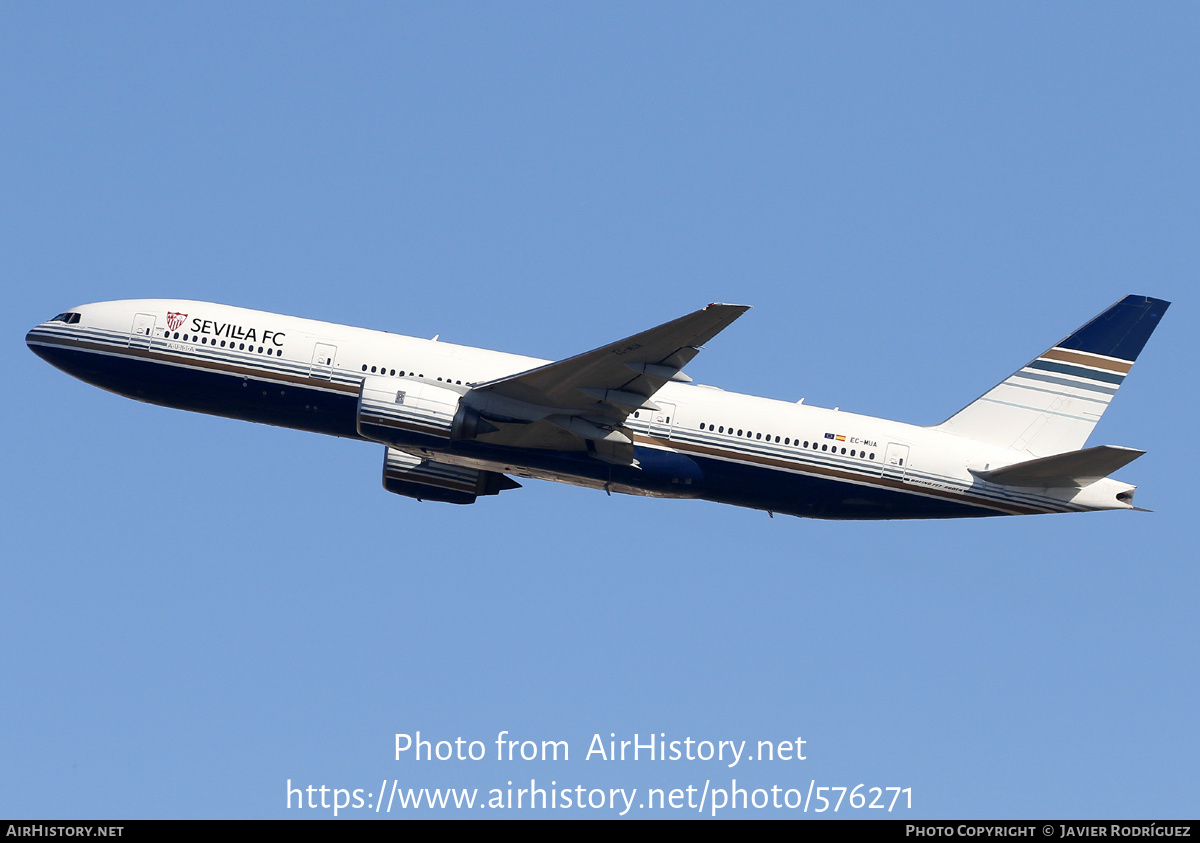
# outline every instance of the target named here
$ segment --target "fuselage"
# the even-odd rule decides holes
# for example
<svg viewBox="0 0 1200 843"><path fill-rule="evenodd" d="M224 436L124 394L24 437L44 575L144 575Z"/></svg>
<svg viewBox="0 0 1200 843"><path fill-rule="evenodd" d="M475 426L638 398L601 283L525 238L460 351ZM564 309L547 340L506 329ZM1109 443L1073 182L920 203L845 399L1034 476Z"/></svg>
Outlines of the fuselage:
<svg viewBox="0 0 1200 843"><path fill-rule="evenodd" d="M587 451L491 444L485 435L468 441L434 441L422 436L389 444L440 463L648 496L703 499L798 516L841 519L939 518L1131 508L1132 486L1107 478L1081 489L1018 488L985 482L971 472L1021 461L1029 456L931 428L736 393L702 385L670 382L653 395L654 410L640 409L626 420L637 458L632 466L597 460ZM467 393L470 387L547 364L535 358L205 302L166 299L117 301L83 305L28 332L27 343L40 357L77 378L120 395L160 405L360 440L359 395L364 379L393 378L397 386L432 383Z"/></svg>

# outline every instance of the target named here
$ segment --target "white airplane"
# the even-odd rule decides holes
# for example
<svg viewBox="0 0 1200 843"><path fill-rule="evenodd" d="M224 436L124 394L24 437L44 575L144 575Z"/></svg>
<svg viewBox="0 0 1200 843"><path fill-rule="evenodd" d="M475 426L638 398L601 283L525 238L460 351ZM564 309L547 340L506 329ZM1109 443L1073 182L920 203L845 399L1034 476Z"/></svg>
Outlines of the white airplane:
<svg viewBox="0 0 1200 843"><path fill-rule="evenodd" d="M210 303L164 299L84 304L30 330L26 342L40 358L86 382L137 400L188 410L375 442L385 446L383 481L386 490L413 498L463 504L519 486L508 474L637 495L703 499L797 516L836 519L938 518L1131 509L1134 487L1107 476L1145 452L1117 446L1082 447L1170 303L1129 295L941 424L927 427L729 392L692 383L682 370L703 345L745 312L748 307L717 303L623 340L556 362Z"/></svg>

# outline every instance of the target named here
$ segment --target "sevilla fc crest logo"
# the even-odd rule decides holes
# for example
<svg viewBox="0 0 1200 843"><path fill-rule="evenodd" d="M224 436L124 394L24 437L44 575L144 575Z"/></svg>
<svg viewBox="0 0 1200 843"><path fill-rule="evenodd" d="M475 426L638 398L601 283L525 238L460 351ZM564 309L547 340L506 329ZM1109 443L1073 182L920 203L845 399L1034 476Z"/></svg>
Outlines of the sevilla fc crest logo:
<svg viewBox="0 0 1200 843"><path fill-rule="evenodd" d="M167 320L168 330L175 331L180 328L187 316L187 313L171 312L167 312Z"/></svg>

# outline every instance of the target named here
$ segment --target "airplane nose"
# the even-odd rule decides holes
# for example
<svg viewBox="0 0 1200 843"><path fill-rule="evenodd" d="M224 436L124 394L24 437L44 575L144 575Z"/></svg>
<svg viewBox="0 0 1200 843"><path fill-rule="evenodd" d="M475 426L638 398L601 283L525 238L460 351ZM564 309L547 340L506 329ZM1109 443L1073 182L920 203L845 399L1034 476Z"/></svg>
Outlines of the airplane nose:
<svg viewBox="0 0 1200 843"><path fill-rule="evenodd" d="M26 336L26 344L32 352L43 359L48 360L46 353L46 347L39 340L40 333L37 326L28 332Z"/></svg>

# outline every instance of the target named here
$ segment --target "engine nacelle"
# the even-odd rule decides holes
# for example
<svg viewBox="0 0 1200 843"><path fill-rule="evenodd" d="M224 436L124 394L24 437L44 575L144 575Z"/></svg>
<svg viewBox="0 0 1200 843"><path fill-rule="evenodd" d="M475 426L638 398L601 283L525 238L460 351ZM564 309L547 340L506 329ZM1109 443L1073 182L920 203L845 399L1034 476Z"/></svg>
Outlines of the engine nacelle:
<svg viewBox="0 0 1200 843"><path fill-rule="evenodd" d="M459 504L471 504L480 496L496 495L501 491L520 487L521 485L501 473L445 464L423 459L390 447L386 451L383 478L383 485L387 491L424 501L436 501Z"/></svg>
<svg viewBox="0 0 1200 843"><path fill-rule="evenodd" d="M482 418L475 409L464 404L460 393L452 389L405 379L366 377L360 389L357 424L359 433L365 438L387 444L417 444L429 446L445 445L452 441L468 440L497 429Z"/></svg>

